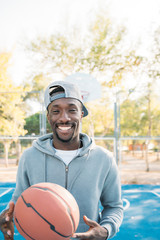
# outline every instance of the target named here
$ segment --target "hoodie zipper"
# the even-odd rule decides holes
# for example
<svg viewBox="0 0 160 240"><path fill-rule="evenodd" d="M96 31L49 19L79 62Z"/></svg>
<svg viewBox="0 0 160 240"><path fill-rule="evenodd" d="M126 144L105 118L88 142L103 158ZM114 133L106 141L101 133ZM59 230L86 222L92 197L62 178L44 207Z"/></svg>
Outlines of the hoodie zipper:
<svg viewBox="0 0 160 240"><path fill-rule="evenodd" d="M65 168L65 187L67 190L68 184L68 165L66 165Z"/></svg>
<svg viewBox="0 0 160 240"><path fill-rule="evenodd" d="M69 165L66 165L65 168L65 187L67 190L68 186L68 177ZM77 154L77 156L72 159L72 160L78 156ZM69 163L70 164L72 161Z"/></svg>

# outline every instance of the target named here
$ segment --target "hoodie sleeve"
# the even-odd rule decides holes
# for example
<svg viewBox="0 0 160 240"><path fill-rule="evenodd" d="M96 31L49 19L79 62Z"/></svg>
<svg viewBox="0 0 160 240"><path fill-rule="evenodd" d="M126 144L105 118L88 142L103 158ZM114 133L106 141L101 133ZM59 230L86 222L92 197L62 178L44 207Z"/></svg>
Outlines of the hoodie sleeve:
<svg viewBox="0 0 160 240"><path fill-rule="evenodd" d="M29 181L27 173L26 160L25 162L26 157L26 153L25 150L21 157L19 163L16 179L16 187L14 193L13 193L11 201L13 201L15 204L18 198L24 190L28 188L29 187L30 187Z"/></svg>
<svg viewBox="0 0 160 240"><path fill-rule="evenodd" d="M101 203L103 207L103 209L101 217L100 225L104 227L108 230L109 234L109 238L112 238L118 231L123 219L123 206L121 198L121 187L119 175L117 166L114 159L112 159L111 162L110 169L107 175L104 185L103 191L101 197Z"/></svg>

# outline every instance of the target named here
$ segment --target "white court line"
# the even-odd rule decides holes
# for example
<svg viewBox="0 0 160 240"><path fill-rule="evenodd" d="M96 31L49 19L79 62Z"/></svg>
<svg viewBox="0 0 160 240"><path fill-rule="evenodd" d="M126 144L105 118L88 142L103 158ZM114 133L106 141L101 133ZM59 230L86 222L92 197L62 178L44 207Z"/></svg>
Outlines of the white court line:
<svg viewBox="0 0 160 240"><path fill-rule="evenodd" d="M151 193L159 197L160 197L160 193L159 195L157 192L150 190L125 190L122 192L129 193Z"/></svg>
<svg viewBox="0 0 160 240"><path fill-rule="evenodd" d="M123 208L125 210L126 210L130 207L130 203L127 199L123 198L123 200L122 198L123 202L127 203L126 204Z"/></svg>
<svg viewBox="0 0 160 240"><path fill-rule="evenodd" d="M0 193L0 197L1 197L11 191L13 188L10 188L8 189L4 192L1 194Z"/></svg>
<svg viewBox="0 0 160 240"><path fill-rule="evenodd" d="M129 193L145 193L143 192L151 193L159 197L160 197L160 193L159 195L157 192L149 190L148 191L146 190L125 190L122 192ZM122 208L125 210L127 210L130 206L130 201L125 198L121 199L124 200L122 201L126 203L126 205Z"/></svg>
<svg viewBox="0 0 160 240"><path fill-rule="evenodd" d="M159 197L160 197L160 194L156 193L158 192L152 191L151 190L152 193Z"/></svg>

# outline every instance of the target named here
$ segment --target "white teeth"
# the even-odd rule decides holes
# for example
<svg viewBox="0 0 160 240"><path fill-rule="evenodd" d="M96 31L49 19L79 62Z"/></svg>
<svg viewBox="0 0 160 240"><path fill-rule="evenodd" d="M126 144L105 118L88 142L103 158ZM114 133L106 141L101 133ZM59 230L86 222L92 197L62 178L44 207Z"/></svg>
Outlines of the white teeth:
<svg viewBox="0 0 160 240"><path fill-rule="evenodd" d="M65 131L71 129L71 127L65 127L59 126L58 128L61 130Z"/></svg>

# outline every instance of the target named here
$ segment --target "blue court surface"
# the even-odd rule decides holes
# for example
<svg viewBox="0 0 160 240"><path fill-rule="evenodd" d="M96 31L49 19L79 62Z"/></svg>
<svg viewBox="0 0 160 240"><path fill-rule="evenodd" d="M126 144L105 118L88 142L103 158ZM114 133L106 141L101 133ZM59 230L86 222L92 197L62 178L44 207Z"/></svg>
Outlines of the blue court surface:
<svg viewBox="0 0 160 240"><path fill-rule="evenodd" d="M117 235L111 239L116 240L131 240L135 239L140 240L160 240L160 185L122 185L122 193L124 209L124 218L123 223ZM15 187L15 183L0 183L0 212L5 208L10 200ZM15 229L15 235L14 240L25 240ZM0 233L0 240L3 239L2 233Z"/></svg>

